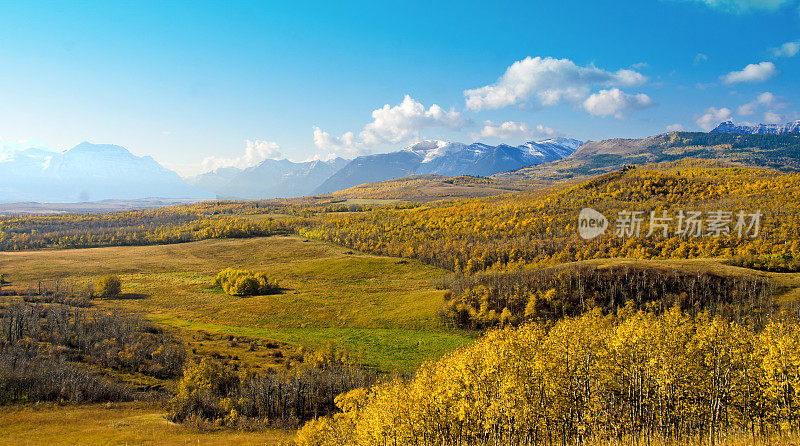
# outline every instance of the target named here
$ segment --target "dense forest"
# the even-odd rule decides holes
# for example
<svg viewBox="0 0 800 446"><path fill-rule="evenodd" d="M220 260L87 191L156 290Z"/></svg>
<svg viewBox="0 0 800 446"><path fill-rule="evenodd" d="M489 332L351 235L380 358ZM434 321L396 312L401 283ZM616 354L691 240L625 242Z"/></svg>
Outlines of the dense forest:
<svg viewBox="0 0 800 446"><path fill-rule="evenodd" d="M684 161L662 165L632 168L604 175L575 186L505 196L437 203L405 209L382 208L366 212L322 214L311 224L299 228L300 233L363 251L395 256L409 257L464 274L526 266L544 266L596 258L678 259L717 257L754 256L761 259L777 259L788 264L800 257L800 189L800 173L777 174L773 171L720 165L712 162ZM731 219L727 233L708 234L708 226L701 224L700 234L676 234L679 211L701 212L706 222L713 211L729 212ZM609 219L610 226L606 235L590 240L581 239L576 232L578 212L585 207L596 209ZM643 214L639 235L619 237L615 233L615 221L621 211L639 211ZM762 214L758 234L737 232L735 216L738 212ZM666 237L660 229L648 236L651 211L660 217L665 211L673 220Z"/></svg>
<svg viewBox="0 0 800 446"><path fill-rule="evenodd" d="M0 218L0 250L9 250L173 243L214 238L249 237L293 233L320 239L365 252L412 258L463 274L528 266L544 266L596 258L678 259L712 257L751 259L750 264L793 271L800 254L800 174L732 166L708 161L689 160L666 164L626 169L601 176L573 186L545 188L523 193L484 198L428 203L395 203L387 205L359 205L330 202L219 202L101 215L22 216ZM577 215L586 206L605 214L611 226L604 236L585 241L577 235ZM614 225L621 212L641 212L637 233L619 238ZM701 220L696 232L677 233L677 219L681 212L701 212ZM711 218L721 211L728 219L722 232L711 233ZM667 215L671 224L665 233L658 227L651 228L651 215ZM750 215L759 214L758 227L747 226L741 232L737 215Z"/></svg>
<svg viewBox="0 0 800 446"><path fill-rule="evenodd" d="M729 276L645 267L615 266L600 268L592 266L567 266L569 267L531 268L502 272L487 273L451 279L447 285L450 289L442 314L445 320L463 328L480 329L503 325L517 325L526 321L556 321L566 316L577 316L596 307L609 314L619 307L630 304L637 308L661 311L676 307L693 314L704 312L762 328L775 313L786 310L786 306L779 307L774 300L775 285L763 278Z"/></svg>
<svg viewBox="0 0 800 446"><path fill-rule="evenodd" d="M494 330L476 343L420 368L413 379L396 379L372 387L355 390L336 398L341 413L310 422L298 433L298 443L303 446L404 444L497 445L607 444L618 441L628 444L676 441L683 444L701 440L711 444L739 435L752 441L757 437L779 435L799 430L800 410L800 325L795 321L774 321L758 332L721 317L691 316L677 308L658 314L625 307L612 315L604 315L598 310L550 324L528 324L519 328Z"/></svg>

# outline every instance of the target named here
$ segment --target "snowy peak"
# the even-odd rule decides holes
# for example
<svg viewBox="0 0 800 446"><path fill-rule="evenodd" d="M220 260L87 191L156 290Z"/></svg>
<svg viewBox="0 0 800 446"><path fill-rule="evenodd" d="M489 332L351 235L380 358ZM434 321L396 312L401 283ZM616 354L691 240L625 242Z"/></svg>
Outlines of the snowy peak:
<svg viewBox="0 0 800 446"><path fill-rule="evenodd" d="M18 147L4 148L0 153L0 200L7 202L23 201L58 202L93 201L111 199L171 198L201 199L213 197L186 184L176 173L165 168L149 156L137 157L123 147L115 145L93 144L85 142L63 152L57 152L38 147L22 148Z"/></svg>
<svg viewBox="0 0 800 446"><path fill-rule="evenodd" d="M800 132L800 120L783 124L734 124L733 121L726 121L719 124L715 129L711 130L711 133L727 133L750 134L777 134L796 133Z"/></svg>
<svg viewBox="0 0 800 446"><path fill-rule="evenodd" d="M358 157L325 181L315 192L320 193L327 193L366 183L381 181L412 175L436 174L450 176L470 175L477 176L487 176L547 162L558 160L570 155L582 142L567 138L553 138L547 140L526 143L519 146L511 146L504 144L493 146L477 142L467 145L462 143L433 140L422 141L396 152Z"/></svg>

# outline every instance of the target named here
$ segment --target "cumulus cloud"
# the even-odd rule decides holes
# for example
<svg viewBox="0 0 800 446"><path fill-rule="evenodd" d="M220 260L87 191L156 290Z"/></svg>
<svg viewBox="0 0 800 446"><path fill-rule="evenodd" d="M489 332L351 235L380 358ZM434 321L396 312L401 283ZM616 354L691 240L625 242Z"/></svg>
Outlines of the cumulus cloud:
<svg viewBox="0 0 800 446"><path fill-rule="evenodd" d="M777 75L778 71L772 62L763 62L756 64L750 64L740 71L733 71L721 77L724 83L729 84L744 82L754 83L757 82L762 82Z"/></svg>
<svg viewBox="0 0 800 446"><path fill-rule="evenodd" d="M684 130L684 126L678 123L674 123L674 124L669 125L666 127L666 131L669 132L673 132L682 131Z"/></svg>
<svg viewBox="0 0 800 446"><path fill-rule="evenodd" d="M393 106L387 104L377 109L372 112L372 121L365 125L357 137L353 132L348 132L339 137L335 137L315 126L314 131L314 144L321 151L331 153L343 152L349 155L355 155L368 152L371 148L383 144L395 144L409 142L419 137L419 132L428 128L440 128L458 130L471 123L462 117L461 113L453 110L448 111L435 104L427 108L421 103L406 95L401 103Z"/></svg>
<svg viewBox="0 0 800 446"><path fill-rule="evenodd" d="M336 154L343 156L350 156L359 154L360 149L355 140L355 135L351 132L347 132L340 137L335 137L315 126L313 128L313 140L316 147L320 150L331 155Z"/></svg>
<svg viewBox="0 0 800 446"><path fill-rule="evenodd" d="M617 88L602 90L589 96L583 103L583 108L592 115L599 116L607 116L612 115L618 119L624 119L626 111L641 109L652 106L654 103L650 97L645 94L627 94Z"/></svg>
<svg viewBox="0 0 800 446"><path fill-rule="evenodd" d="M261 140L247 140L244 154L240 157L232 158L208 157L203 159L201 165L203 171L211 171L223 167L235 167L241 169L257 165L267 159L277 159L284 158L277 143Z"/></svg>
<svg viewBox="0 0 800 446"><path fill-rule="evenodd" d="M467 123L460 113L453 110L446 111L434 103L427 110L424 105L407 95L400 104L393 106L386 104L381 108L372 112L373 121L366 125L359 136L368 145L375 145L383 143L400 143L416 136L421 129L434 127L439 128L460 129Z"/></svg>
<svg viewBox="0 0 800 446"><path fill-rule="evenodd" d="M491 121L484 121L483 126L479 134L473 134L473 137L484 137L482 138L494 137L504 139L520 139L549 138L561 135L561 133L553 129L540 124L533 127L524 122L508 121L498 124Z"/></svg>
<svg viewBox="0 0 800 446"><path fill-rule="evenodd" d="M799 53L800 53L800 39L795 41L787 42L776 48L772 48L770 51L773 57L777 58L782 57L793 57Z"/></svg>
<svg viewBox="0 0 800 446"><path fill-rule="evenodd" d="M736 110L739 115L747 116L755 114L759 108L763 107L767 107L772 105L776 103L776 96L769 92L766 92L759 94L755 100L745 104L741 106Z"/></svg>
<svg viewBox="0 0 800 446"><path fill-rule="evenodd" d="M639 72L628 69L622 69L612 72L592 66L580 66L568 59L557 59L549 57L528 57L512 64L494 84L464 91L467 108L473 110L496 109L537 100L542 106L552 106L564 101L578 103L586 97L593 86L611 87L616 86L632 86L644 84L648 79Z"/></svg>
<svg viewBox="0 0 800 446"><path fill-rule="evenodd" d="M709 7L727 12L738 14L754 11L774 11L785 5L793 3L794 0L682 0L705 4Z"/></svg>
<svg viewBox="0 0 800 446"><path fill-rule="evenodd" d="M716 127L721 122L729 120L732 114L731 110L725 107L718 109L714 107L710 107L695 121L697 125L705 131L709 131Z"/></svg>

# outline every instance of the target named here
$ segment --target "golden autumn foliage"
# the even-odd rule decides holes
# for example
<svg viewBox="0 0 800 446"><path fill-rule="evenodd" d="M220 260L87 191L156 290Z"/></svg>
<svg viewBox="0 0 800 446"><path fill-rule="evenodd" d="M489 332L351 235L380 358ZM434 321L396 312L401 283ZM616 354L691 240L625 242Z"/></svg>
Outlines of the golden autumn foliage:
<svg viewBox="0 0 800 446"><path fill-rule="evenodd" d="M106 298L115 297L120 294L122 284L120 278L115 275L107 275L102 277L96 282L94 291L99 297Z"/></svg>
<svg viewBox="0 0 800 446"><path fill-rule="evenodd" d="M294 227L301 224L293 218L279 219L270 218L255 220L246 218L249 214L268 213L278 207L258 202L233 202L219 201L154 209L102 214L65 214L41 216L28 215L0 217L0 250L7 251L50 248L80 248L104 246L150 245L185 242L216 238L240 238L291 233Z"/></svg>
<svg viewBox="0 0 800 446"><path fill-rule="evenodd" d="M761 259L798 259L800 253L800 174L726 165L705 161L688 160L679 162L633 168L600 176L578 185L496 197L433 203L402 209L388 207L359 212L321 214L310 224L297 229L302 235L326 240L358 250L386 255L418 258L427 263L467 274L490 269L500 270L528 265L541 266L597 258L625 257L643 259L730 258L737 256L752 256ZM647 221L643 223L641 237L615 237L612 232L592 240L582 240L577 233L577 218L580 210L586 207L596 209L608 218L612 227L619 211L643 211L647 217L652 211L659 215L665 210L674 216L681 210L709 213L715 211L762 213L759 234L754 238L731 231L730 235L691 237L657 232L647 237Z"/></svg>
<svg viewBox="0 0 800 446"><path fill-rule="evenodd" d="M483 273L459 277L451 277L447 285L450 289L440 314L445 321L462 328L478 329L517 324L527 321L555 321L565 316L576 316L596 307L608 313L629 303L638 308L649 308L662 311L675 306L692 313L704 311L758 327L764 326L771 316L793 306L789 302L777 303L774 298L776 285L761 277L724 275L698 271L683 271L645 266L613 266L562 265L548 268L524 268L510 271Z"/></svg>
<svg viewBox="0 0 800 446"><path fill-rule="evenodd" d="M597 442L634 438L717 441L731 435L772 436L800 429L800 327L796 322L775 321L759 333L725 319L704 314L689 316L676 308L660 314L638 311L628 307L611 316L594 311L549 325L530 324L518 328L493 330L471 346L455 351L440 360L420 367L413 380L396 379L365 389L357 389L336 398L340 413L308 423L298 434L297 443L304 446L345 445L502 444L507 445Z"/></svg>
<svg viewBox="0 0 800 446"><path fill-rule="evenodd" d="M271 279L264 273L230 268L226 268L215 276L214 282L215 286L221 287L226 294L240 296L246 296L265 295L278 292L280 288L276 281Z"/></svg>

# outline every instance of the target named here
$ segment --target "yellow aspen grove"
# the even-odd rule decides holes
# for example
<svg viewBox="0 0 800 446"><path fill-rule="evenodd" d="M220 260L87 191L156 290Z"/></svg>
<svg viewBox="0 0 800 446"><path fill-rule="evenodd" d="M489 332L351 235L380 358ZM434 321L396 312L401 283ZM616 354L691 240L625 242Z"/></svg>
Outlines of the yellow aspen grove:
<svg viewBox="0 0 800 446"><path fill-rule="evenodd" d="M472 345L421 367L411 380L396 379L340 396L336 401L341 412L306 424L297 434L297 443L306 446L335 445L499 445L602 444L614 441L665 441L718 443L729 437L768 438L797 431L800 382L800 326L794 321L770 324L760 332L723 318L701 313L693 317L676 307L660 313L635 309L629 304L608 316L597 310L555 322L492 330Z"/></svg>

